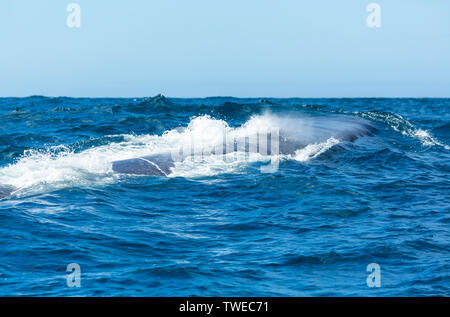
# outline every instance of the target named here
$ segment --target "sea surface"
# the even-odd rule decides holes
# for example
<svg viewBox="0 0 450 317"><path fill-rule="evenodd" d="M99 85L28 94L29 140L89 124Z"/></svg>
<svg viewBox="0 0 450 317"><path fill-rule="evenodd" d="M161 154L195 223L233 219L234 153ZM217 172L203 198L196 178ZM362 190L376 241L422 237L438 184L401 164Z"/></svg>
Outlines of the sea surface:
<svg viewBox="0 0 450 317"><path fill-rule="evenodd" d="M0 200L0 296L379 296L450 296L450 99L243 99L228 97L193 99L168 98L159 95L151 98L124 99L99 99L32 96L27 98L0 98L0 184L14 187L12 194ZM214 144L223 134L246 138L272 128L280 129L283 142L291 142L289 152L267 155L236 150L232 155L207 154L177 162L166 177L118 174L111 167L113 161L155 154L193 144ZM263 170L273 162L277 162L275 170Z"/></svg>

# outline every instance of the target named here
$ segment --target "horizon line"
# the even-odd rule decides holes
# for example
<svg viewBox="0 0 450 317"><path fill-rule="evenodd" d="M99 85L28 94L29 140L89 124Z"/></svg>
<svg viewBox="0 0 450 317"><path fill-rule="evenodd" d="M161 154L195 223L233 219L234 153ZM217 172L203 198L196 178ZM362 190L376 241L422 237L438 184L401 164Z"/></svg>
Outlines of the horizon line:
<svg viewBox="0 0 450 317"><path fill-rule="evenodd" d="M381 96L360 96L356 97L342 96L333 96L331 97L327 96L319 97L297 96L284 97L264 96L248 96L216 95L204 96L188 97L184 97L176 96L178 97L167 96L160 93L155 95L137 96L123 96L119 97L115 96L75 96L61 95L57 96L36 94L20 96L0 96L0 99L15 98L30 98L34 97L55 98L87 99L135 99L152 98L161 97L173 99L197 99L220 98L252 99L450 99L450 96L432 96L434 97L426 96L415 97L411 96L397 96L393 97Z"/></svg>

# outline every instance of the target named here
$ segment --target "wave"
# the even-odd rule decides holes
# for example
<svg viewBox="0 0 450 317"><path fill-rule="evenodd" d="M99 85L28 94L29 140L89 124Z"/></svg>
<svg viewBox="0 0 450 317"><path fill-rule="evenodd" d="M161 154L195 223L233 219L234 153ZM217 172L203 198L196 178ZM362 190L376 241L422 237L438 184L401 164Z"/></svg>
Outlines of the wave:
<svg viewBox="0 0 450 317"><path fill-rule="evenodd" d="M388 125L394 130L408 137L414 138L420 141L423 146L439 146L444 148L450 151L450 146L442 143L437 140L427 131L416 127L411 123L400 115L387 112L379 111L372 111L368 112L356 112L354 113L371 120L380 122L384 123Z"/></svg>
<svg viewBox="0 0 450 317"><path fill-rule="evenodd" d="M170 100L163 95L160 94L153 97L149 97L138 100L135 100L136 102L131 103L125 107L126 111L134 113L140 113L142 114L149 113L156 110L164 112L170 111L170 110L174 105Z"/></svg>
<svg viewBox="0 0 450 317"><path fill-rule="evenodd" d="M305 148L297 150L294 156L293 156L295 160L300 162L304 162L317 157L328 150L332 148L332 147L340 142L339 140L333 137L332 137L327 140L327 141L320 143L316 143L307 145Z"/></svg>
<svg viewBox="0 0 450 317"><path fill-rule="evenodd" d="M237 127L231 127L226 121L213 118L207 115L192 118L187 126L166 131L161 135L134 135L124 134L104 137L109 142L92 142L92 147L82 150L78 146L53 146L44 151L28 150L15 162L0 169L0 184L9 185L18 188L20 193L47 191L70 187L108 184L116 182L122 177L112 171L112 162L177 150L182 147L207 149L222 144L224 136L230 140L249 139L279 128L280 134L280 153L250 153L244 148L238 148L234 151L225 155L212 154L186 158L176 163L168 177L192 177L211 176L226 173L241 173L250 162L266 162L274 158L294 160L304 162L317 157L341 141L351 141L360 136L369 134L372 126L367 121L357 117L339 116L325 116L311 117L287 115L276 115L268 113L261 115L255 115L242 125Z"/></svg>
<svg viewBox="0 0 450 317"><path fill-rule="evenodd" d="M434 128L433 127L433 132L438 135L446 137L450 137L450 123L445 123L445 124L438 126Z"/></svg>

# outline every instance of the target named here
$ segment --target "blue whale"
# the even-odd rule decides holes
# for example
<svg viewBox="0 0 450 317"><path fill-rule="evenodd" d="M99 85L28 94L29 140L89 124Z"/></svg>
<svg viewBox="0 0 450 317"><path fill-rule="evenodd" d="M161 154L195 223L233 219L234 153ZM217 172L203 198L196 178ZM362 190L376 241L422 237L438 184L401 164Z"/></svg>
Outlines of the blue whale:
<svg viewBox="0 0 450 317"><path fill-rule="evenodd" d="M289 155L294 154L296 150L300 149L312 143L323 142L332 137L338 138L339 140L352 142L359 137L370 135L374 129L374 126L364 119L345 116L334 116L332 117L319 117L306 119L305 121L308 125L308 133L300 132L296 134L291 132L297 128L291 126L291 131L285 136L281 130L277 136L278 141L274 154L280 154ZM165 177L169 175L176 162L180 162L190 155L191 157L195 153L191 153L184 155L175 155L175 159L169 152L165 154L158 154L112 162L112 168L114 172L124 174L138 175L157 176ZM237 150L237 143L245 144L244 148L245 152L256 152L271 155L273 138L270 132L264 136L267 137L266 147L264 153L260 152L260 143L256 146L250 147L248 143L248 138L237 140L233 140L235 146L225 147L216 154L226 154ZM258 143L262 137L258 136ZM289 126L282 129L288 130Z"/></svg>
<svg viewBox="0 0 450 317"><path fill-rule="evenodd" d="M174 165L174 161L170 154L157 154L159 155L154 155L124 160L118 161L113 161L112 166L113 171L117 173L138 175L159 176L165 177L169 175L171 171L170 170Z"/></svg>
<svg viewBox="0 0 450 317"><path fill-rule="evenodd" d="M260 146L261 135L258 136L258 142L257 146L250 146L248 136L243 139L233 140L234 145L229 146L223 146L223 149L214 149L210 154L226 154L238 150L238 143L240 146L240 150L245 150L245 152L257 152L264 155L279 154L288 155L293 154L297 150L314 143L326 141L328 138L333 137L343 141L347 141L352 142L359 137L370 135L376 128L368 121L361 118L345 116L322 117L322 116L303 119L303 126L299 125L294 121L292 125L288 120L277 133L276 131L276 136L270 133L266 134L267 140L263 153ZM151 176L168 177L177 162L181 162L189 156L198 155L193 153L171 155L174 153L162 153L112 162L112 170L117 173L122 174ZM10 196L19 189L11 185L4 185L0 184L0 200ZM272 144L273 140L278 140L275 146Z"/></svg>

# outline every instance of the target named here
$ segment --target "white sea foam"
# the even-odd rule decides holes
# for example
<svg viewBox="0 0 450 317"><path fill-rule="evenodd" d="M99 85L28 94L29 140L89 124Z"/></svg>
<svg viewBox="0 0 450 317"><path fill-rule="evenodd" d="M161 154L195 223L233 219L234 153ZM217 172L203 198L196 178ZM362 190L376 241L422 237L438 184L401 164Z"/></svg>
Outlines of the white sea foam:
<svg viewBox="0 0 450 317"><path fill-rule="evenodd" d="M252 116L243 126L234 128L229 126L227 122L206 116L192 118L188 126L167 131L161 135L120 135L124 140L90 148L77 153L68 147L58 146L49 148L44 152L29 150L14 163L0 168L0 184L14 185L22 193L46 191L69 187L99 185L117 182L120 176L112 172L112 162L122 160L172 151L181 147L194 148L199 146L203 149L210 149L221 145L225 137L230 140L254 137L257 133L266 133L276 129L282 130L283 138L291 138L296 147L289 155L265 155L258 153L246 153L244 148L224 156L211 154L185 158L175 164L170 177L194 177L243 172L248 162L267 162L274 158L294 159L302 162L315 158L336 144L344 132L357 135L363 130L364 126L355 121L344 119L340 121L336 118L325 118L319 119L286 117L270 114Z"/></svg>
<svg viewBox="0 0 450 317"><path fill-rule="evenodd" d="M427 146L440 146L450 151L450 146L442 143L435 139L429 132L419 128L416 128L412 123L405 119L400 115L396 114L381 112L370 112L364 113L358 112L354 112L354 114L360 115L363 117L382 122L387 124L394 130L400 133L405 136L416 139L420 141L422 145Z"/></svg>
<svg viewBox="0 0 450 317"><path fill-rule="evenodd" d="M339 143L339 140L333 137L332 137L327 140L327 141L319 143L310 144L305 147L301 149L296 150L296 151L293 157L296 160L302 162L307 161L316 157L327 151L335 145Z"/></svg>
<svg viewBox="0 0 450 317"><path fill-rule="evenodd" d="M449 146L438 141L432 137L427 131L420 129L416 129L418 130L409 131L409 135L408 134L406 135L411 136L421 141L421 143L425 146L439 146L443 147L447 150L450 150L450 146Z"/></svg>

